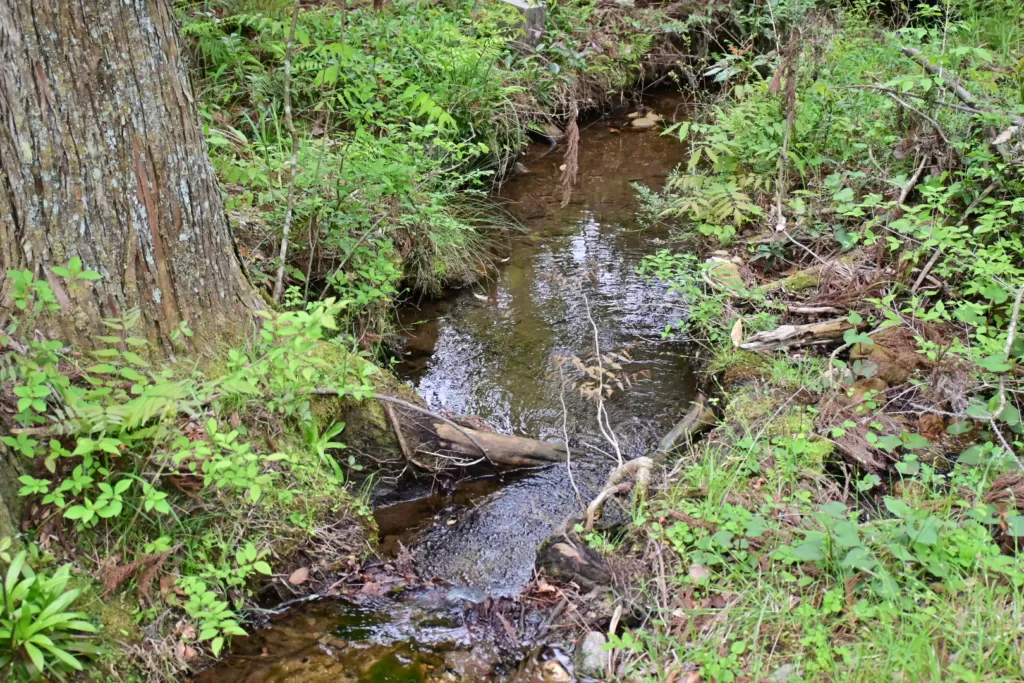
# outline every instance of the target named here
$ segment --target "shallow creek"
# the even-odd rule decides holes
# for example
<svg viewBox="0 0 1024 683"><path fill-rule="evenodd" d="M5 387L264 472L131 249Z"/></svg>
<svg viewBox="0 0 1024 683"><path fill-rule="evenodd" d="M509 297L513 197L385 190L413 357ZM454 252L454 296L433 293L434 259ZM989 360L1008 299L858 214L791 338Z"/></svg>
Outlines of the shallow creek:
<svg viewBox="0 0 1024 683"><path fill-rule="evenodd" d="M481 417L501 432L570 443L584 455L571 469L583 499L595 494L613 461L615 448L599 434L594 403L559 380L557 357L587 358L594 350L595 329L601 351L622 354L620 375L635 379L606 403L622 457L644 456L684 413L695 392L695 380L678 344L660 339L661 330L679 317L678 305L661 286L635 274L643 256L661 248L667 236L658 229L642 229L635 217L638 206L633 182L658 188L683 155L683 147L651 131L630 132L624 110L581 126L580 173L571 204L560 208L559 168L564 150L535 143L522 161L527 168L505 184L495 199L526 228L511 242L506 258L486 280L438 299L410 304L400 314L406 341L398 371L433 408ZM438 579L433 588L351 602L333 601L295 606L246 639L237 639L231 656L199 678L208 681L517 681L545 681L542 659L559 658L570 672L572 667L559 650L549 648L532 662L508 662L467 623L467 605L491 598L515 596L533 576L537 548L580 509L564 465L541 470L483 477L461 482L452 493L413 489L392 493L376 513L384 555L407 547L422 579ZM670 121L684 111L682 101L672 95L648 99L647 104ZM566 377L578 374L567 365Z"/></svg>

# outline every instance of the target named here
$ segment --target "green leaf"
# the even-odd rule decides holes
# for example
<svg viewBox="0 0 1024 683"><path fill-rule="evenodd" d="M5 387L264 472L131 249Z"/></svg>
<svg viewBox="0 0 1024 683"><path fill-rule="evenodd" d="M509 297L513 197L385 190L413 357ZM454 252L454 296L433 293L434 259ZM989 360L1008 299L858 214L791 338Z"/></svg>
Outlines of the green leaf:
<svg viewBox="0 0 1024 683"><path fill-rule="evenodd" d="M871 337L867 334L858 332L856 328L852 328L845 331L843 337L844 343L851 345L858 343L868 344L872 343Z"/></svg>
<svg viewBox="0 0 1024 683"><path fill-rule="evenodd" d="M24 645L24 649L28 654L32 662L41 673L45 670L45 659L41 651L36 646L31 643L26 642Z"/></svg>
<svg viewBox="0 0 1024 683"><path fill-rule="evenodd" d="M104 507L96 511L97 515L102 518L107 519L114 517L120 514L123 508L122 502L118 500L114 500Z"/></svg>
<svg viewBox="0 0 1024 683"><path fill-rule="evenodd" d="M67 666L77 671L81 671L84 670L83 666L79 660L69 653L53 644L51 643L48 645L43 645L46 649Z"/></svg>
<svg viewBox="0 0 1024 683"><path fill-rule="evenodd" d="M5 589L8 594L13 591L20 576L28 554L23 550L16 556L9 566L4 585Z"/></svg>
<svg viewBox="0 0 1024 683"><path fill-rule="evenodd" d="M120 376L133 382L145 382L146 378L142 375L133 369L128 367L122 367L119 372Z"/></svg>
<svg viewBox="0 0 1024 683"><path fill-rule="evenodd" d="M878 563L866 547L861 546L852 547L840 564L842 567L855 569L863 571L870 571Z"/></svg>
<svg viewBox="0 0 1024 683"><path fill-rule="evenodd" d="M889 453L891 453L902 444L900 437L895 435L886 435L877 439L875 446Z"/></svg>
<svg viewBox="0 0 1024 683"><path fill-rule="evenodd" d="M1024 536L1024 515L1015 515L1009 516L1006 520L1007 524L1007 534L1014 537L1019 537Z"/></svg>
<svg viewBox="0 0 1024 683"><path fill-rule="evenodd" d="M901 518L905 518L911 514L911 507L903 500L887 496L883 500L883 501L887 509L895 516Z"/></svg>
<svg viewBox="0 0 1024 683"><path fill-rule="evenodd" d="M98 374L114 374L118 371L113 365L103 363L99 364L95 364L85 369L88 372Z"/></svg>
<svg viewBox="0 0 1024 683"><path fill-rule="evenodd" d="M75 505L68 508L65 512L63 516L68 519L75 520L83 519L87 515L91 516L91 511L90 511L81 505Z"/></svg>
<svg viewBox="0 0 1024 683"><path fill-rule="evenodd" d="M126 351L122 352L122 358L123 358L130 363L139 367L150 367L149 363L136 353L131 351Z"/></svg>
<svg viewBox="0 0 1024 683"><path fill-rule="evenodd" d="M969 432L974 428L973 424L969 421L964 420L964 421L955 422L951 424L946 428L946 432L951 435L961 435Z"/></svg>
<svg viewBox="0 0 1024 683"><path fill-rule="evenodd" d="M272 570L270 566L267 562L263 561L257 561L252 565L255 570L260 573L266 575L272 575Z"/></svg>
<svg viewBox="0 0 1024 683"><path fill-rule="evenodd" d="M1011 369L1011 365L1007 360L1007 355L1003 353L1001 353L988 356L976 362L981 367L991 372L998 373L1005 372Z"/></svg>
<svg viewBox="0 0 1024 683"><path fill-rule="evenodd" d="M807 536L804 541L793 547L793 554L798 560L805 561L816 561L823 560L825 556L824 551L824 543L825 539L824 535L819 532L808 532Z"/></svg>
<svg viewBox="0 0 1024 683"><path fill-rule="evenodd" d="M925 438L919 434L907 433L903 433L901 437L903 447L909 450L914 450L927 448L930 446L930 442Z"/></svg>

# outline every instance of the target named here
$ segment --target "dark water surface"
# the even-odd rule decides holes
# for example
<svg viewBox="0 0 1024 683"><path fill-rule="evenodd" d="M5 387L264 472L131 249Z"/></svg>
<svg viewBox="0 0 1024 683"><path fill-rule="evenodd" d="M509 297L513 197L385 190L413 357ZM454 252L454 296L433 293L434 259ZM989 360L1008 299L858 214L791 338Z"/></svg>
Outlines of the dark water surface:
<svg viewBox="0 0 1024 683"><path fill-rule="evenodd" d="M661 286L635 274L642 258L664 245L667 235L657 229L642 230L635 217L638 207L633 182L659 188L670 170L684 158L684 147L653 132L614 132L628 121L621 117L596 121L582 127L578 182L570 205L560 208L559 168L565 150L534 144L522 161L528 169L506 183L496 200L527 228L513 241L507 260L485 281L440 299L409 305L399 314L407 340L399 374L413 384L432 408L480 416L501 431L536 438L570 442L590 456L572 467L581 495L587 499L599 489L616 450L598 433L595 404L558 379L557 358L591 356L596 337L602 351L622 354L620 374L638 378L607 401L608 412L623 458L645 455L685 411L695 392L695 379L677 344L660 340L662 328L679 318L678 305ZM397 599L377 598L359 603L331 602L296 607L268 628L237 642L232 656L200 678L209 681L518 681L544 680L500 667L494 646L474 641L463 620L465 602L516 594L532 576L537 547L580 509L563 465L523 474L463 482L452 496L426 495L376 510L385 552L408 545L421 577L443 579L442 588ZM682 100L671 96L651 99L648 104L670 121L685 111ZM568 365L565 377L577 376Z"/></svg>

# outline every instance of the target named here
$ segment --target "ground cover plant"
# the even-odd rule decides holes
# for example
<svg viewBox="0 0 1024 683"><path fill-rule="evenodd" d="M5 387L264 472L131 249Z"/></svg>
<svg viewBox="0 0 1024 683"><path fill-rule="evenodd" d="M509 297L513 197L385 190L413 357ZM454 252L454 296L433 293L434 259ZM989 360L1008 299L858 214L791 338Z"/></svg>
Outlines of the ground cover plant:
<svg viewBox="0 0 1024 683"><path fill-rule="evenodd" d="M649 257L645 269L688 297L689 314L665 333L687 335L714 357L708 369L720 384L721 423L704 442L682 453L665 475L662 492L639 516L641 530L620 545L650 562L646 586L631 595L640 623L609 640L613 674L628 680L1016 680L1020 675L1021 510L1019 320L1022 295L1020 220L1020 10L997 29L990 19L998 4L946 2L918 8L893 20L874 5L802 8L805 19L798 28L774 36L777 48L762 68L738 46L722 62L749 64L718 79L725 85L692 120L666 132L689 146L691 157L658 194L641 188L649 220L669 221L692 249L716 252L708 258L666 251Z"/></svg>

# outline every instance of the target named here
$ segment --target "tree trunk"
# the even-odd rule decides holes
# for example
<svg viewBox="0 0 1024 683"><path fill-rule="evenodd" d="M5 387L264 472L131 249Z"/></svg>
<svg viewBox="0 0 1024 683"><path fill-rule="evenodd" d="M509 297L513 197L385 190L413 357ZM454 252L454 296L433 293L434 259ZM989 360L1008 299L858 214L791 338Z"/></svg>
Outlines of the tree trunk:
<svg viewBox="0 0 1024 683"><path fill-rule="evenodd" d="M211 348L218 339L237 336L248 327L260 302L243 274L228 227L222 199L197 120L197 110L181 58L169 0L0 0L0 304L11 305L8 269L27 269L51 285L61 306L47 330L71 343L88 346L92 336L105 333L102 318L117 318L139 308L144 335L159 349L182 321L196 333L191 342L200 350ZM70 287L50 271L76 257L103 277L89 286Z"/></svg>

